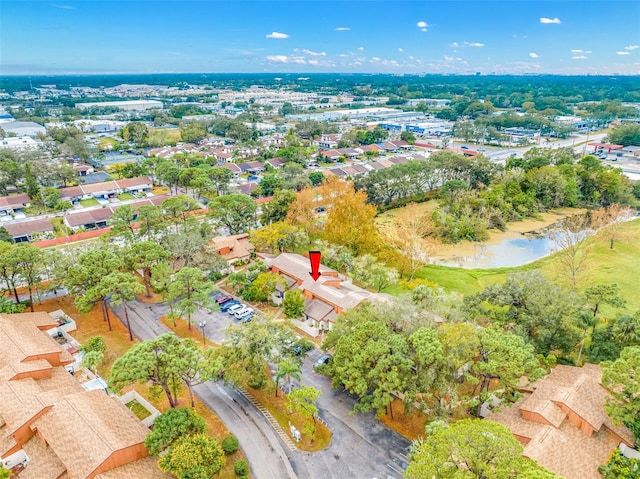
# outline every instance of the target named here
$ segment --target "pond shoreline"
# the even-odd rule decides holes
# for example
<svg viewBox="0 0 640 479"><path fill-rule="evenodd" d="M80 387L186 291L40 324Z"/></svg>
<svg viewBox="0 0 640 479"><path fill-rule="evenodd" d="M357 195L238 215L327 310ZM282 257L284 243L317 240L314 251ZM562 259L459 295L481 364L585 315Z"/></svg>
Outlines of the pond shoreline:
<svg viewBox="0 0 640 479"><path fill-rule="evenodd" d="M544 245L546 237L555 224L567 217L585 213L588 210L577 208L563 208L539 214L541 219L527 219L522 221L510 223L505 231L490 230L490 238L482 242L462 241L456 244L446 244L439 247L438 252L434 257L434 263L445 266L460 267L467 269L500 267L505 266L520 266L537 260L552 253L551 250L523 261L512 264L495 265L482 263L490 262L489 256L498 256L493 250L500 248L503 244L517 240L523 240L523 245L517 247L521 249L526 249L525 241L531 243L535 241L541 242L547 249L549 244Z"/></svg>

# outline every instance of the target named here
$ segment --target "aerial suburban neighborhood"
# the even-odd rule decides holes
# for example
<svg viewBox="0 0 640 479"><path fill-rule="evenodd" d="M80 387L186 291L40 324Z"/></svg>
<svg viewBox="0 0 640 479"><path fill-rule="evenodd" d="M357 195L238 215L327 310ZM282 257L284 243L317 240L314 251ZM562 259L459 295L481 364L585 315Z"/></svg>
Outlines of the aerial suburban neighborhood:
<svg viewBox="0 0 640 479"><path fill-rule="evenodd" d="M640 48L626 32L637 28L640 4L590 1L579 14L571 1L553 2L554 17L532 1L533 17L520 5L489 15L501 2L460 2L459 16L429 10L418 2L336 2L330 9L341 21L311 13L311 2L182 2L177 9L164 2L127 2L127 13L113 25L113 6L101 1L54 4L8 1L0 23L0 479L208 479L212 478L301 479L640 479L640 216ZM619 39L592 32L598 43L573 43L595 17L619 21ZM32 18L30 25L18 29L18 18ZM91 35L104 29L100 45Z"/></svg>

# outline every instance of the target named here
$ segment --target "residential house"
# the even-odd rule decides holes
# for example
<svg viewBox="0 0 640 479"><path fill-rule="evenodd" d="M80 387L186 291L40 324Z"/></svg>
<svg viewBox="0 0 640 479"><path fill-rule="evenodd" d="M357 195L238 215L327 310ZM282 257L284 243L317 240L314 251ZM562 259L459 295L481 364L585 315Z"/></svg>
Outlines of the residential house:
<svg viewBox="0 0 640 479"><path fill-rule="evenodd" d="M403 140L393 140L388 143L390 143L400 149L408 149L412 148L412 144L411 146L407 141Z"/></svg>
<svg viewBox="0 0 640 479"><path fill-rule="evenodd" d="M15 243L26 242L42 239L51 238L55 236L54 232L54 228L49 218L41 218L17 223L7 224L4 226L10 235L12 236Z"/></svg>
<svg viewBox="0 0 640 479"><path fill-rule="evenodd" d="M228 169L229 170L233 173L233 177L237 179L238 178L239 178L242 172L242 171L238 165L233 163L224 163L217 166Z"/></svg>
<svg viewBox="0 0 640 479"><path fill-rule="evenodd" d="M343 168L338 167L336 168L332 168L328 170L324 170L327 172L336 176L345 178L349 175L343 169Z"/></svg>
<svg viewBox="0 0 640 479"><path fill-rule="evenodd" d="M612 451L621 444L633 447L633 435L626 427L614 425L604 409L604 403L611 395L601 384L602 371L599 365L587 364L582 367L557 365L549 375L521 389L524 396L513 405L488 416L488 419L504 424L524 446L523 456L534 460L547 469L567 479L602 479L597 467L607 462Z"/></svg>
<svg viewBox="0 0 640 479"><path fill-rule="evenodd" d="M356 149L350 148L342 148L336 151L340 152L343 157L348 160L355 160L359 157L360 153Z"/></svg>
<svg viewBox="0 0 640 479"><path fill-rule="evenodd" d="M400 157L394 157L388 158L389 161L395 165L400 164L406 163L408 160L408 158L399 156Z"/></svg>
<svg viewBox="0 0 640 479"><path fill-rule="evenodd" d="M135 195L138 194L143 194L150 193L153 188L153 182L150 177L146 176L139 176L141 177L129 178L125 178L117 180L116 183L121 193L127 192Z"/></svg>
<svg viewBox="0 0 640 479"><path fill-rule="evenodd" d="M380 170L385 168L385 166L381 163L378 161L374 161L376 162L371 162L366 164L365 166L369 168L371 170Z"/></svg>
<svg viewBox="0 0 640 479"><path fill-rule="evenodd" d="M265 171L264 164L259 161L251 161L249 162L237 163L238 166L242 172L242 173L246 173L255 174Z"/></svg>
<svg viewBox="0 0 640 479"><path fill-rule="evenodd" d="M334 270L323 265L319 266L321 275L316 282L310 275L310 266L309 259L297 254L283 253L275 257L262 255L265 264L272 272L283 276L286 282L285 287L279 287L272 299L279 304L282 300L286 291L296 287L304 294L306 307L303 317L300 322L304 329L311 334L317 335L319 331L332 329L333 322L338 315L350 309L355 308L365 301L373 299L375 295L353 284L348 278Z"/></svg>
<svg viewBox="0 0 640 479"><path fill-rule="evenodd" d="M321 149L325 149L329 150L337 148L340 137L340 135L336 134L323 134L317 142L318 147Z"/></svg>
<svg viewBox="0 0 640 479"><path fill-rule="evenodd" d="M60 188L60 199L63 201L68 201L74 204L78 203L82 199L84 198L84 193L83 189L79 186L72 187Z"/></svg>
<svg viewBox="0 0 640 479"><path fill-rule="evenodd" d="M216 252L226 259L230 265L238 261L250 258L251 254L255 248L250 242L248 233L212 238L211 243Z"/></svg>
<svg viewBox="0 0 640 479"><path fill-rule="evenodd" d="M341 152L338 150L328 150L324 151L320 151L318 154L319 157L323 157L326 161L336 162L343 156Z"/></svg>
<svg viewBox="0 0 640 479"><path fill-rule="evenodd" d="M283 167L287 162L287 161L282 158L272 158L265 161L265 165L268 165L275 169L279 169Z"/></svg>
<svg viewBox="0 0 640 479"><path fill-rule="evenodd" d="M244 194L248 196L252 196L251 195L258 186L259 185L255 182L249 182L236 186L235 188L239 193Z"/></svg>
<svg viewBox="0 0 640 479"><path fill-rule="evenodd" d="M18 194L16 195L0 197L0 216L9 216L13 214L20 213L28 206L30 205L30 197L26 194Z"/></svg>
<svg viewBox="0 0 640 479"><path fill-rule="evenodd" d="M213 153L214 156L219 163L231 163L233 160L233 154L230 152L228 152L220 150L215 150Z"/></svg>
<svg viewBox="0 0 640 479"><path fill-rule="evenodd" d="M374 144L370 144L372 145L362 145L357 148L357 149L361 150L364 154L369 151L373 152L377 152L381 151L381 149L378 145Z"/></svg>
<svg viewBox="0 0 640 479"><path fill-rule="evenodd" d="M400 148L391 142L382 142L384 143L380 143L376 145L379 146L382 151L389 152L395 152Z"/></svg>
<svg viewBox="0 0 640 479"><path fill-rule="evenodd" d="M94 169L91 165L81 164L79 165L75 165L74 168L78 175L82 177L86 176L89 174L94 173Z"/></svg>
<svg viewBox="0 0 640 479"><path fill-rule="evenodd" d="M23 314L0 315L0 406L0 463L21 479L59 479L63 478L84 479L120 477L161 479L171 477L158 470L156 460L147 459L148 451L144 445L145 438L150 432L131 411L117 399L99 390L85 390L77 379L66 368L76 360L47 332L58 326L58 322L46 313L27 313Z"/></svg>
<svg viewBox="0 0 640 479"><path fill-rule="evenodd" d="M60 199L76 203L83 199L97 198L98 199L111 199L116 197L116 195L126 192L133 194L150 193L153 187L153 182L149 176L142 176L138 177L95 183L83 184L78 186L63 188L60 189Z"/></svg>
<svg viewBox="0 0 640 479"><path fill-rule="evenodd" d="M108 221L114 213L114 209L107 207L67 214L64 218L64 222L67 227L71 228L74 232L80 229L85 229L89 230L94 229L99 229L107 227Z"/></svg>

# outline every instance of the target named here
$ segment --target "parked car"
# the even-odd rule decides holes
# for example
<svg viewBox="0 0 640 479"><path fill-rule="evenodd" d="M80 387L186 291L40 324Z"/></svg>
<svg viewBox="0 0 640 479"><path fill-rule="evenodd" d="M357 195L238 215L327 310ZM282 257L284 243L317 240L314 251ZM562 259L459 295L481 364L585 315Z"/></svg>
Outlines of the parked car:
<svg viewBox="0 0 640 479"><path fill-rule="evenodd" d="M254 316L256 314L252 311L248 311L243 315L241 317L237 318L240 322L250 322Z"/></svg>
<svg viewBox="0 0 640 479"><path fill-rule="evenodd" d="M252 312L255 311L251 308L245 306L241 309L236 311L233 313L236 318L237 319L238 319L244 315L249 312Z"/></svg>
<svg viewBox="0 0 640 479"><path fill-rule="evenodd" d="M250 175L246 178L250 181L254 181L259 179L258 176L254 175Z"/></svg>
<svg viewBox="0 0 640 479"><path fill-rule="evenodd" d="M229 301L233 300L233 297L228 295L224 295L222 296L215 299L215 300L218 305L221 305Z"/></svg>
<svg viewBox="0 0 640 479"><path fill-rule="evenodd" d="M225 303L220 307L220 311L223 312L227 312L229 308L230 308L235 305L240 304L239 301L235 300L232 300Z"/></svg>
<svg viewBox="0 0 640 479"><path fill-rule="evenodd" d="M226 296L225 293L224 293L220 291L216 291L212 293L211 294L211 298L214 300L216 300L221 297Z"/></svg>
<svg viewBox="0 0 640 479"><path fill-rule="evenodd" d="M238 302L238 303L233 305L227 309L228 314L233 314L237 311L239 311L247 308L246 307L245 305Z"/></svg>
<svg viewBox="0 0 640 479"><path fill-rule="evenodd" d="M327 364L331 361L332 355L328 354L326 354L322 356L314 363L314 368L317 368L323 366Z"/></svg>

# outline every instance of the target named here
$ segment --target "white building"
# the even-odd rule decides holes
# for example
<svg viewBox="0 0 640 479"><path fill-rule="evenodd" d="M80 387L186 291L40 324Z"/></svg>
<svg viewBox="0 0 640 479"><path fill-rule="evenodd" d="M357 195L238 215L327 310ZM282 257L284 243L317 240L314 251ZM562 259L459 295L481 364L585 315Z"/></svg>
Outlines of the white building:
<svg viewBox="0 0 640 479"><path fill-rule="evenodd" d="M31 148L36 149L40 143L27 136L22 137L14 137L0 138L0 148L18 149Z"/></svg>
<svg viewBox="0 0 640 479"><path fill-rule="evenodd" d="M96 107L100 108L105 107L116 107L123 111L141 111L155 109L163 109L163 102L156 100L128 100L126 101L114 101L100 102L76 103L75 107L81 110L84 110Z"/></svg>
<svg viewBox="0 0 640 479"><path fill-rule="evenodd" d="M27 121L11 121L7 122L0 123L0 128L2 128L6 134L12 133L18 136L26 136L35 137L40 134L45 135L46 133L46 128L38 123Z"/></svg>

